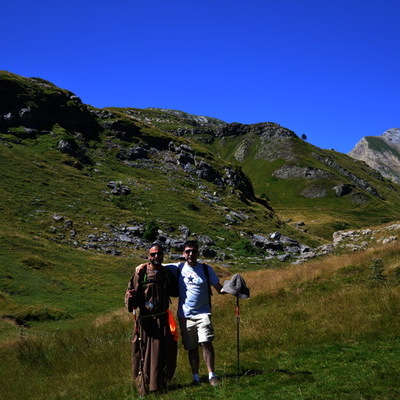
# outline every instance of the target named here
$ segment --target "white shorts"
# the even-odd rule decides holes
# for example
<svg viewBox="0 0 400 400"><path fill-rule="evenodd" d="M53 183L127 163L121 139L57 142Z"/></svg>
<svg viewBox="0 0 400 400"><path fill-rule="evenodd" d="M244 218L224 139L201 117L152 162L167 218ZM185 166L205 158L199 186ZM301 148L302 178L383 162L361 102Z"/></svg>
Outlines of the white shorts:
<svg viewBox="0 0 400 400"><path fill-rule="evenodd" d="M179 317L179 322L183 345L186 350L193 350L197 348L200 343L213 341L214 337L214 332L213 327L211 321L211 314L198 314L189 318L185 318Z"/></svg>

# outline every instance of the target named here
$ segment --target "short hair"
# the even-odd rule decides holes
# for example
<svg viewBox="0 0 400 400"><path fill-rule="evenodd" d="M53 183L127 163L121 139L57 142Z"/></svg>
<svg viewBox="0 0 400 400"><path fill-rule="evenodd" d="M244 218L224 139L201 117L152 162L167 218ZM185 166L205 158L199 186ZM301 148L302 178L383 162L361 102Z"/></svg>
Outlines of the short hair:
<svg viewBox="0 0 400 400"><path fill-rule="evenodd" d="M195 240L187 240L183 245L183 249L181 250L183 250L187 247L193 247L197 249L198 250L199 250L199 246L197 241Z"/></svg>
<svg viewBox="0 0 400 400"><path fill-rule="evenodd" d="M162 245L158 243L155 243L151 244L149 247L148 245L147 251L149 252L151 248L156 247L163 252L164 252L164 248L163 245Z"/></svg>

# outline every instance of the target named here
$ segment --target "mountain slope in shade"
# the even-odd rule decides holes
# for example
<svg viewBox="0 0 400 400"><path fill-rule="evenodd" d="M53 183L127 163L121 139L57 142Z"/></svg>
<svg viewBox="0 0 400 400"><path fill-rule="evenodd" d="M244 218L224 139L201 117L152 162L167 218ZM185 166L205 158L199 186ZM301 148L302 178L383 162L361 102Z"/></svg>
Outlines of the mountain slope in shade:
<svg viewBox="0 0 400 400"><path fill-rule="evenodd" d="M396 128L392 128L383 133L381 136L367 136L362 138L348 154L353 158L364 161L371 167L377 170L385 177L397 183L400 183L400 129Z"/></svg>

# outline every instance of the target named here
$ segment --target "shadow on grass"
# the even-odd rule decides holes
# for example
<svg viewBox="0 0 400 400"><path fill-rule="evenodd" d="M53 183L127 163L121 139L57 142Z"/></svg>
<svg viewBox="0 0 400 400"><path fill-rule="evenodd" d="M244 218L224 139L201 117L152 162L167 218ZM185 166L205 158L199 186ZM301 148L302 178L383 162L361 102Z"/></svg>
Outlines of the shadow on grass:
<svg viewBox="0 0 400 400"><path fill-rule="evenodd" d="M221 376L222 380L226 379L237 378L238 379L242 377L248 377L261 375L265 372L264 371L260 369L245 369L247 370L242 370L238 373L226 374ZM168 387L168 391L170 391L179 390L185 388L194 387L196 386L191 383L185 384L179 384L175 383L177 384L172 384ZM202 376L200 380L200 384L208 384L208 379L206 376Z"/></svg>

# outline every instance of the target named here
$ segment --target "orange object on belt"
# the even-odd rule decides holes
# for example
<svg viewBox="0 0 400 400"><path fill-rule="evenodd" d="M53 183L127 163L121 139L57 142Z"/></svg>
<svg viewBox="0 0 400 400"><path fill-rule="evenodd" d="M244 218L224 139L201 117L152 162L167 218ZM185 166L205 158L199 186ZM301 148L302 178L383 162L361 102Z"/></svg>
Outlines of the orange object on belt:
<svg viewBox="0 0 400 400"><path fill-rule="evenodd" d="M178 342L179 336L178 330L175 319L171 311L169 310L167 310L168 316L169 325L171 334L176 342L177 340Z"/></svg>

